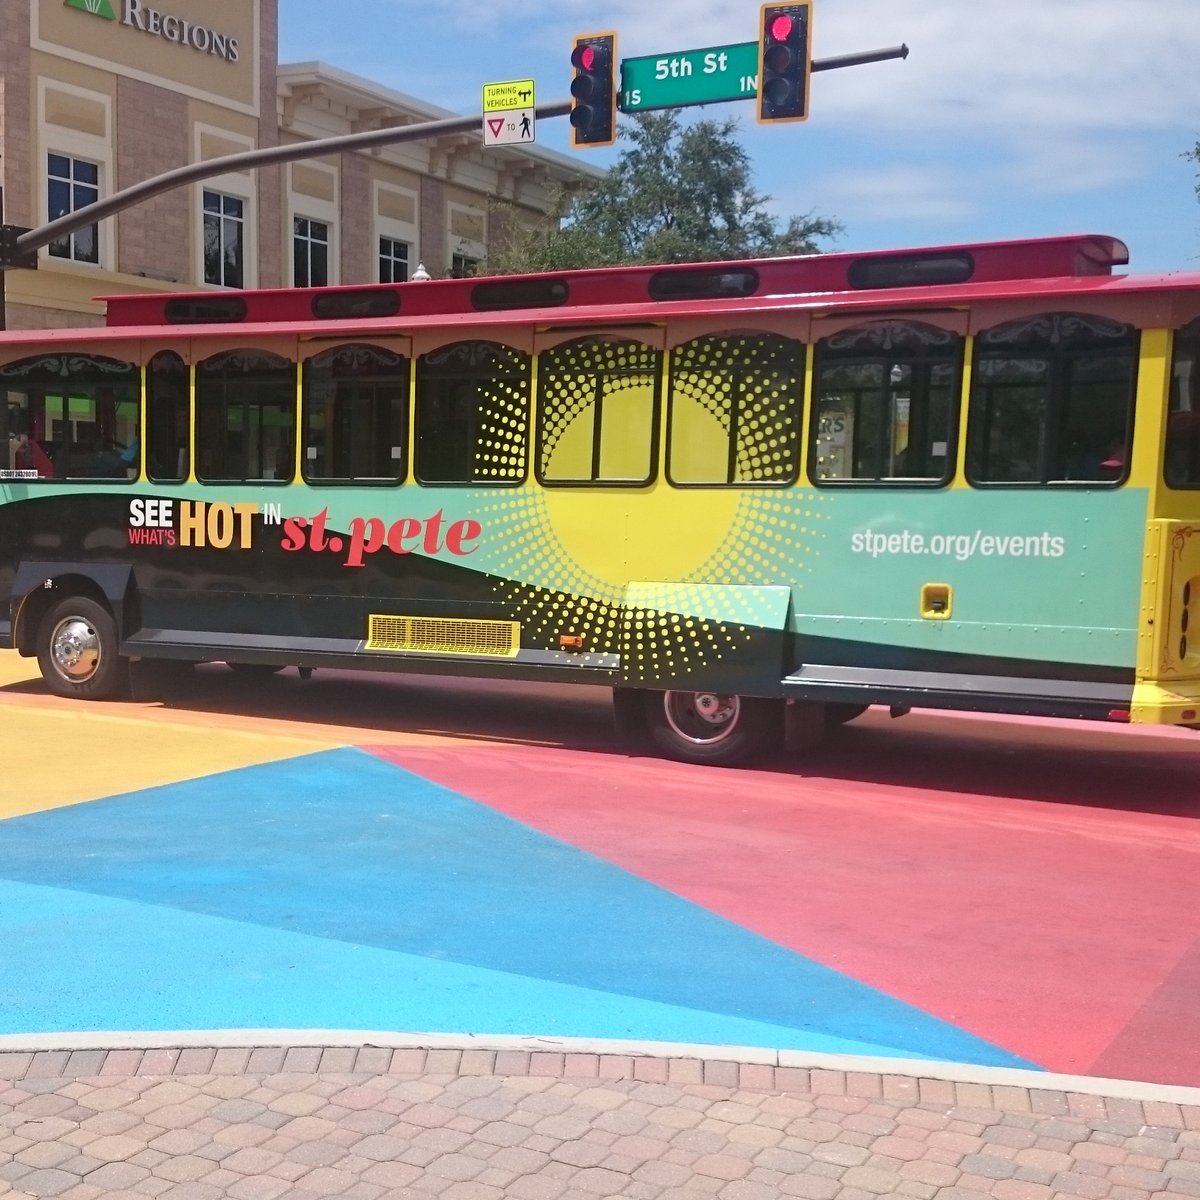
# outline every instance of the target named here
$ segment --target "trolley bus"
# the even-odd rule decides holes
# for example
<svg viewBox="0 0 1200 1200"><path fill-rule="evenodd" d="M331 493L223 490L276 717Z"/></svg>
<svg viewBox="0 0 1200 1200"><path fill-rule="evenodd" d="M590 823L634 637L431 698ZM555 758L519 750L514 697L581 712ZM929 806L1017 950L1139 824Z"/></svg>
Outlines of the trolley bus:
<svg viewBox="0 0 1200 1200"><path fill-rule="evenodd" d="M108 297L104 327L0 334L0 645L35 657L52 692L82 698L120 697L140 663L217 661L247 671L340 668L565 681L611 686L620 727L681 760L731 764L784 741L802 748L874 704L1200 727L1200 275L1125 276L1126 247L1114 237L1085 235L909 250L379 285Z"/></svg>

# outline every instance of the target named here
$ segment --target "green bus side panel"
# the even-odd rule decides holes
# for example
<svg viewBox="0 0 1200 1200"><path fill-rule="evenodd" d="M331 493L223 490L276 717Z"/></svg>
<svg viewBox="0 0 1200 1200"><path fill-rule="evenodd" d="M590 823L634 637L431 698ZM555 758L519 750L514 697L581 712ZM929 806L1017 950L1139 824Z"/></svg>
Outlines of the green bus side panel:
<svg viewBox="0 0 1200 1200"><path fill-rule="evenodd" d="M887 495L846 490L833 495L818 551L797 583L794 607L795 631L805 635L932 650L1089 665L1133 666L1148 496L1143 490L965 490ZM932 584L949 588L949 618L922 617L922 590Z"/></svg>

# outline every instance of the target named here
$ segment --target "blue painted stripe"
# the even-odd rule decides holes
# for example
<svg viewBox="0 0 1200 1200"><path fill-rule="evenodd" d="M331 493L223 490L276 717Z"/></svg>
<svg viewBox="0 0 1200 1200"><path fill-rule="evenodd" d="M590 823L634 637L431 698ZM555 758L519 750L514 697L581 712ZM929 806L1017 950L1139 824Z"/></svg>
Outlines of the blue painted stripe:
<svg viewBox="0 0 1200 1200"><path fill-rule="evenodd" d="M750 1045L895 1057L902 1051L758 1022L385 950L87 894L0 882L0 913L21 913L18 922L6 922L8 933L20 937L20 953L8 955L0 1004L0 1033L247 1028L334 1028L399 1032L482 1033L679 1041L717 1045Z"/></svg>
<svg viewBox="0 0 1200 1200"><path fill-rule="evenodd" d="M896 1054L1011 1066L1032 1065L953 1026L760 937L637 877L393 765L356 750L341 749L9 820L0 825L0 877L26 884L72 890L333 941L368 948L579 988L610 997L614 1023L632 999L797 1031L807 1038L888 1047ZM666 1040L705 1040L680 1031ZM357 1023L343 1016L327 1023L347 1027ZM485 1020L474 1028L497 1030Z"/></svg>

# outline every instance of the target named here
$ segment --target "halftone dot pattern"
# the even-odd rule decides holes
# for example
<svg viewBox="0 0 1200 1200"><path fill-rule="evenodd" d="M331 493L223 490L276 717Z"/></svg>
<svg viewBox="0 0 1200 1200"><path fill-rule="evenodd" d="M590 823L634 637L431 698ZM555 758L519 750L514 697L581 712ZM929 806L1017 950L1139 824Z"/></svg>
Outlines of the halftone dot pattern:
<svg viewBox="0 0 1200 1200"><path fill-rule="evenodd" d="M528 384L526 380L512 381L498 377L479 387L478 429L474 463L475 478L481 481L522 479L526 472L526 448L528 440Z"/></svg>
<svg viewBox="0 0 1200 1200"><path fill-rule="evenodd" d="M556 479L578 478L555 468L554 455L564 433L579 418L595 422L594 408L619 391L637 389L645 391L647 405L652 407L659 373L659 350L636 342L589 339L556 347L539 355L538 387L541 430L538 463L540 475ZM595 478L590 472L585 478Z"/></svg>
<svg viewBox="0 0 1200 1200"><path fill-rule="evenodd" d="M783 336L748 333L703 337L675 348L671 356L671 396L694 401L714 418L727 439L733 439L733 477L686 482L789 482L795 478L799 460L799 416L803 390L804 346ZM671 440L684 435L681 425L672 421Z"/></svg>
<svg viewBox="0 0 1200 1200"><path fill-rule="evenodd" d="M489 564L495 588L522 627L522 647L555 648L559 634L582 635L587 652L577 657L582 666L594 660L589 656L620 654L626 680L648 685L693 674L716 665L771 622L772 602L764 596L764 586L802 586L809 559L818 555L828 496L804 490L742 492L730 534L718 549L680 581L643 581L632 598L623 585L605 581L582 568L559 539L549 516L547 493L533 488L481 497L477 512L494 535L491 544L503 548Z"/></svg>

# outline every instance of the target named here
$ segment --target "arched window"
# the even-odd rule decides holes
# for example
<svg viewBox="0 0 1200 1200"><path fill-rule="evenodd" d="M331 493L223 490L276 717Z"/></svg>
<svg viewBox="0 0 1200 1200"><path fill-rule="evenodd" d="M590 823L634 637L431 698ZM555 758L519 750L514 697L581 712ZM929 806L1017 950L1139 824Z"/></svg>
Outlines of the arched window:
<svg viewBox="0 0 1200 1200"><path fill-rule="evenodd" d="M656 436L661 360L660 350L635 341L604 335L580 339L547 350L539 356L538 410L539 414L538 479L545 484L644 484L654 477L656 466Z"/></svg>
<svg viewBox="0 0 1200 1200"><path fill-rule="evenodd" d="M1166 441L1165 480L1169 487L1182 489L1200 488L1200 318L1176 333L1174 341L1169 415Z"/></svg>
<svg viewBox="0 0 1200 1200"><path fill-rule="evenodd" d="M127 479L136 474L138 463L138 435L140 384L138 367L130 362L97 355L69 353L36 355L0 367L0 397L4 405L7 434L3 467L30 479Z"/></svg>
<svg viewBox="0 0 1200 1200"><path fill-rule="evenodd" d="M667 475L674 485L785 484L795 481L799 464L799 437L805 361L803 344L779 335L748 331L701 337L675 348L670 356Z"/></svg>
<svg viewBox="0 0 1200 1200"><path fill-rule="evenodd" d="M422 355L417 366L415 473L419 482L439 484L497 483L510 484L524 481L527 461L528 407L532 361L523 351L488 341L459 342Z"/></svg>
<svg viewBox="0 0 1200 1200"><path fill-rule="evenodd" d="M220 353L198 364L196 371L197 434L197 477L206 482L290 480L294 473L295 401L296 388L295 367L291 361L268 351L247 349Z"/></svg>
<svg viewBox="0 0 1200 1200"><path fill-rule="evenodd" d="M385 349L367 344L349 344L329 349L304 363L302 392L305 427L304 476L309 482L401 482L405 473L409 379L409 359Z"/></svg>
<svg viewBox="0 0 1200 1200"><path fill-rule="evenodd" d="M967 447L967 479L975 484L1078 484L1116 483L1125 477L1132 427L1139 335L1134 327L1083 313L1051 313L1002 324L976 336Z"/></svg>
<svg viewBox="0 0 1200 1200"><path fill-rule="evenodd" d="M886 320L845 330L821 339L815 349L812 422L809 447L811 476L817 483L852 482L941 485L949 481L954 469L955 432L964 349L960 335L917 321Z"/></svg>
<svg viewBox="0 0 1200 1200"><path fill-rule="evenodd" d="M151 359L147 373L147 473L151 479L160 482L180 482L188 477L191 437L188 370L182 358L172 351L161 351Z"/></svg>

